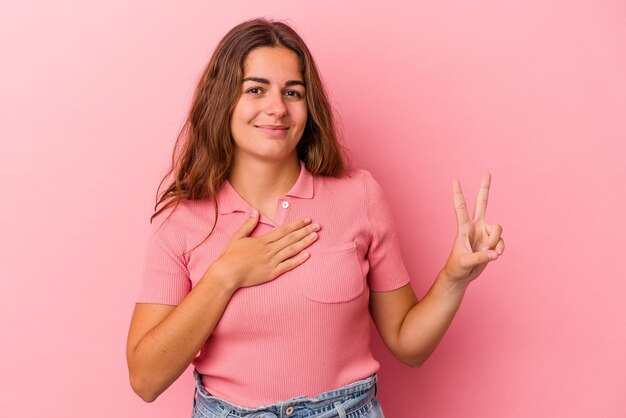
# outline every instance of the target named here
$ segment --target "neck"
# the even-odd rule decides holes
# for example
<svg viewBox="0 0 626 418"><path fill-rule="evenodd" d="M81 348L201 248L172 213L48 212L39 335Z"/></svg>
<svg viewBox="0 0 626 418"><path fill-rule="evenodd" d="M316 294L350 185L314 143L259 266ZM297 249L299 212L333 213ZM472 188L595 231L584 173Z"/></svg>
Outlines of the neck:
<svg viewBox="0 0 626 418"><path fill-rule="evenodd" d="M229 181L235 190L252 205L256 207L262 207L267 203L274 204L279 197L284 195L293 187L299 176L301 168L296 154L293 154L293 158L275 162L262 161L254 159L236 158L229 177Z"/></svg>

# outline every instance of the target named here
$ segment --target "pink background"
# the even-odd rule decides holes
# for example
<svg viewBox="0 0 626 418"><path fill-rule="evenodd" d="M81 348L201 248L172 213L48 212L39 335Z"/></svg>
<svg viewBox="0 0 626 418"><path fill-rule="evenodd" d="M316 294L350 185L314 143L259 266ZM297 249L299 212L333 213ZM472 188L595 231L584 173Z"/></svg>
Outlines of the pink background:
<svg viewBox="0 0 626 418"><path fill-rule="evenodd" d="M129 388L124 350L127 329L156 187L168 164L176 134L184 118L195 83L219 38L241 20L262 15L287 20L301 33L314 53L341 119L341 130L358 166L369 169L384 187L396 217L405 260L416 292L422 297L448 256L455 230L450 179L459 177L471 207L483 172L494 174L486 221L503 225L507 250L470 288L454 322L435 354L419 369L411 369L394 360L375 333L372 347L381 362L379 396L387 417L626 417L626 265L624 261L626 98L626 7L622 1L506 1L304 2L286 1L184 2L142 1L93 4L82 1L40 2L15 0L0 2L0 175L4 178L0 219L2 238L0 381L0 417L177 417L190 415L193 382L189 371L153 404L144 404Z"/></svg>

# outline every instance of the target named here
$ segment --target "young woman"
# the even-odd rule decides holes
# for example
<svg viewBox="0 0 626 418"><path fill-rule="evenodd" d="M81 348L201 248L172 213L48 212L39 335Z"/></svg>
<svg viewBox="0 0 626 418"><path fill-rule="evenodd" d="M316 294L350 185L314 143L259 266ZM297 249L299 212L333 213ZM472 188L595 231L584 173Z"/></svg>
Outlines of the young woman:
<svg viewBox="0 0 626 418"><path fill-rule="evenodd" d="M418 303L402 259L390 208L380 187L368 171L349 168L335 132L331 109L311 53L296 32L284 23L257 19L237 25L220 41L196 89L189 117L178 139L170 172L175 178L156 203L165 205L156 213L146 255L142 283L129 330L127 355L131 386L147 403L155 400L192 363L197 384L193 417L383 417L377 398L376 374L379 365L370 352L370 315L387 347L399 361L418 368L435 348L448 327L470 282L503 253L502 227L484 223L490 179L488 174L483 178L473 217L469 217L458 180L453 180L453 195L459 230L450 255L427 295Z"/></svg>

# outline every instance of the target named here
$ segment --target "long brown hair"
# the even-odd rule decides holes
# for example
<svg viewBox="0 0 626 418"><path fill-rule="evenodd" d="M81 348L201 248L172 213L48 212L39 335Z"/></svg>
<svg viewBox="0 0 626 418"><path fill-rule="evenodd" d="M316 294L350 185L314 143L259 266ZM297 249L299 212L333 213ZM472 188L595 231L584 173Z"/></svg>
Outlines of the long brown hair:
<svg viewBox="0 0 626 418"><path fill-rule="evenodd" d="M169 206L174 205L174 211L181 199L195 200L211 197L216 210L216 223L218 214L216 194L223 182L228 178L233 165L234 145L230 130L230 124L232 112L241 94L244 61L252 49L263 47L285 47L296 53L300 59L302 73L306 87L305 92L308 110L307 121L303 134L297 145L298 158L305 163L306 169L314 175L341 177L349 170L346 150L338 141L332 110L323 84L312 56L302 38L289 26L282 22L260 18L244 22L234 27L221 39L201 77L195 90L189 114L176 140L170 169L159 184L155 209L150 221ZM161 186L173 172L173 181L158 197ZM156 210L163 203L163 208Z"/></svg>

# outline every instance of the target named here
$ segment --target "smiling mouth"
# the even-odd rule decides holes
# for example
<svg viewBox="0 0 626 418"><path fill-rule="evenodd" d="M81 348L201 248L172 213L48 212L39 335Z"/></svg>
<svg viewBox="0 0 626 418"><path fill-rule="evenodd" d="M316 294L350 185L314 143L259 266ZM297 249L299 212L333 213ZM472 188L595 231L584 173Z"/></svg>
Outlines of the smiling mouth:
<svg viewBox="0 0 626 418"><path fill-rule="evenodd" d="M285 134L289 128L287 126L279 125L254 125L255 127L256 128L265 133L271 136L281 136Z"/></svg>

